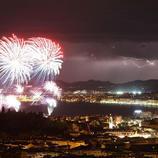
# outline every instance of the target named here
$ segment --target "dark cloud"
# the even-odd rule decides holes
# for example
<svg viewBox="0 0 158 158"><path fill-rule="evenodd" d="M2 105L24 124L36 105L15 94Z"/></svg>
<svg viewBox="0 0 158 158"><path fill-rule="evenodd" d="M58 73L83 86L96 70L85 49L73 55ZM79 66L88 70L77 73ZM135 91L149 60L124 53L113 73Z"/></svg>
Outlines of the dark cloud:
<svg viewBox="0 0 158 158"><path fill-rule="evenodd" d="M94 61L90 60L89 58L81 57L75 57L66 59L63 65L63 68L59 77L59 79L63 79L66 81L75 81L92 79L101 80L106 80L114 82L124 82L132 80L142 80L147 79L158 78L157 65L158 67L158 61L151 61L139 59L140 60L133 58L126 58L122 57L115 59L111 59L99 61L98 60Z"/></svg>
<svg viewBox="0 0 158 158"><path fill-rule="evenodd" d="M122 57L120 56L128 57L153 60L156 59L158 59L158 42L148 42L128 41L122 41L102 42L98 42L91 41L87 42L67 42L63 43L64 50L66 54L66 57L73 56L82 56L89 57L89 59L94 60L104 60L108 58L113 58Z"/></svg>
<svg viewBox="0 0 158 158"><path fill-rule="evenodd" d="M13 32L31 34L31 33L38 34L62 34L66 35L63 39L72 40L78 39L93 38L104 38L104 36L111 38L123 39L133 39L137 40L141 39L145 40L153 39L157 39L158 31L158 5L157 1L152 0L148 1L145 0L141 1L130 1L124 0L120 1L112 0L75 0L26 0L28 1L15 0L13 1L7 0L1 2L0 9L0 22L1 20L0 30L1 34Z"/></svg>

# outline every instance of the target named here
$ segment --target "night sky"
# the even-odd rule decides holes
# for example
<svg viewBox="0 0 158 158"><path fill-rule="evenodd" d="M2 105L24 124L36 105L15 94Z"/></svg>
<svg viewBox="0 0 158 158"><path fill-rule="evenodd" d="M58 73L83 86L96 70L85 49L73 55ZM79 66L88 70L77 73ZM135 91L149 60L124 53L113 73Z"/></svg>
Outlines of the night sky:
<svg viewBox="0 0 158 158"><path fill-rule="evenodd" d="M42 36L57 40L63 47L65 59L64 60L63 68L58 79L71 82L73 81L94 79L97 80L108 80L112 82L123 82L135 80L158 79L158 5L157 1L147 0L149 1L142 0L138 1L130 0L56 0L24 0L26 1L7 0L1 1L0 8L0 35L10 36L13 32L19 37Z"/></svg>

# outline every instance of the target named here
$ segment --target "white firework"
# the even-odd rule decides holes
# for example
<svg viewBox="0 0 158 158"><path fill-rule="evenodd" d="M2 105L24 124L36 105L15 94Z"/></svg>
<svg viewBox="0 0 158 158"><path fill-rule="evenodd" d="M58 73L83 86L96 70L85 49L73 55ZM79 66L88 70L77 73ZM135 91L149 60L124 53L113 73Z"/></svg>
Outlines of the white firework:
<svg viewBox="0 0 158 158"><path fill-rule="evenodd" d="M33 77L36 77L38 81L39 80L42 81L42 82L46 80L51 80L55 77L54 76L58 75L62 66L63 60L62 62L63 57L63 53L60 46L54 42L53 42L49 39L38 37L36 38L30 38L28 44L34 53L33 52L34 60L34 68Z"/></svg>
<svg viewBox="0 0 158 158"><path fill-rule="evenodd" d="M57 101L53 98L46 98L45 100L48 105L47 104L48 115L50 116L52 113L54 109L57 105Z"/></svg>
<svg viewBox="0 0 158 158"><path fill-rule="evenodd" d="M19 100L17 100L16 96L12 95L8 95L7 97L6 95L5 108L9 109L10 108L14 108L16 112L18 112L20 108L21 104Z"/></svg>
<svg viewBox="0 0 158 158"><path fill-rule="evenodd" d="M44 96L43 97L43 92L38 90L34 90L30 92L33 94L32 97L32 104L39 102L41 102L41 100L42 100Z"/></svg>
<svg viewBox="0 0 158 158"><path fill-rule="evenodd" d="M23 87L20 85L16 85L16 90L15 88L16 92L16 93L21 94L24 92L24 87Z"/></svg>
<svg viewBox="0 0 158 158"><path fill-rule="evenodd" d="M54 93L53 94L54 96L58 98L60 98L61 94L61 90L57 85L55 82L51 81L46 81L44 85L44 89L48 92Z"/></svg>
<svg viewBox="0 0 158 158"><path fill-rule="evenodd" d="M3 84L12 84L14 83L19 84L28 83L28 82L30 79L30 75L32 71L32 62L33 60L30 49L29 48L25 43L26 42L22 39L17 38L14 34L12 37L6 38L8 37L3 37L0 41L0 73L1 77L0 78Z"/></svg>

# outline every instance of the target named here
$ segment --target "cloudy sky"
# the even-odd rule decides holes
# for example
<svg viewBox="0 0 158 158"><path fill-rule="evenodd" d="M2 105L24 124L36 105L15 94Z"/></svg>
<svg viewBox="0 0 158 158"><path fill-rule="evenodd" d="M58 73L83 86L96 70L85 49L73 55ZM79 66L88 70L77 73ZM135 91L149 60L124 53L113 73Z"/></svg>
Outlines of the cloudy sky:
<svg viewBox="0 0 158 158"><path fill-rule="evenodd" d="M63 68L58 79L71 82L74 81L94 79L97 80L108 80L114 82L123 82L135 80L158 79L158 2L150 0L146 1L121 0L42 0L28 0L22 1L18 0L12 1L6 0L0 4L0 35L10 36L14 32L17 36L26 38L32 36L42 36L57 40L61 44L64 51L64 61Z"/></svg>

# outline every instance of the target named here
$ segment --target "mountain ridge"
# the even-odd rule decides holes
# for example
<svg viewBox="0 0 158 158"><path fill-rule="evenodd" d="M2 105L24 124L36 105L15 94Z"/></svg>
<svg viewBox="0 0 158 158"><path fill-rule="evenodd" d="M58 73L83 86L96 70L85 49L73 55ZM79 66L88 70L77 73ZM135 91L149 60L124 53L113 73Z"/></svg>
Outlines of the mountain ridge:
<svg viewBox="0 0 158 158"><path fill-rule="evenodd" d="M84 90L82 89L89 90L101 90L112 91L121 90L126 91L137 90L145 92L158 92L158 79L151 79L147 80L137 80L121 83L113 83L109 81L91 80L84 81L70 82L66 82L61 80L57 80L57 84L65 90Z"/></svg>

